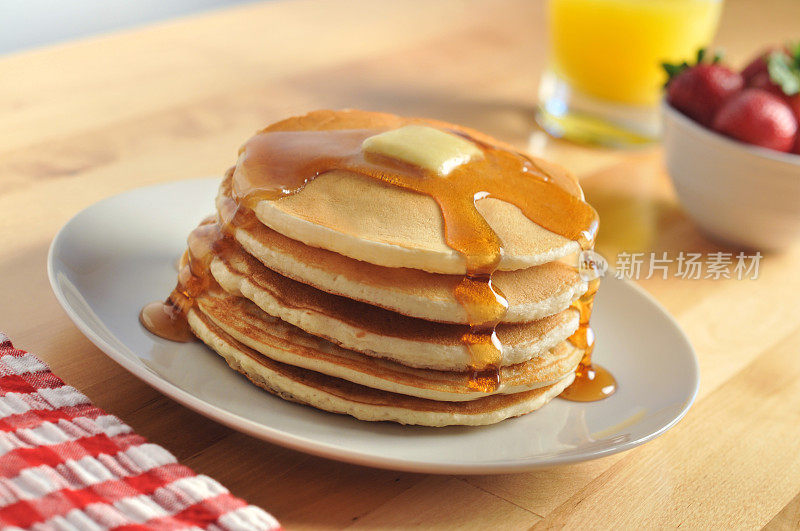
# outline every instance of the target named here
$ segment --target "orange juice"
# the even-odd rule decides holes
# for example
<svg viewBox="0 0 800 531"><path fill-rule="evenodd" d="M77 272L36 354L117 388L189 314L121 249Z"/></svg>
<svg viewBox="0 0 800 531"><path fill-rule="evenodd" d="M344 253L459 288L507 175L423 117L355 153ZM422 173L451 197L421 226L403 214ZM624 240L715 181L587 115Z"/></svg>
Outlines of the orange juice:
<svg viewBox="0 0 800 531"><path fill-rule="evenodd" d="M722 0L549 0L550 47L554 72L575 90L595 98L628 105L655 105L660 95L660 90L666 79L660 62L676 62L693 59L698 48L708 45L714 34L722 6Z"/></svg>

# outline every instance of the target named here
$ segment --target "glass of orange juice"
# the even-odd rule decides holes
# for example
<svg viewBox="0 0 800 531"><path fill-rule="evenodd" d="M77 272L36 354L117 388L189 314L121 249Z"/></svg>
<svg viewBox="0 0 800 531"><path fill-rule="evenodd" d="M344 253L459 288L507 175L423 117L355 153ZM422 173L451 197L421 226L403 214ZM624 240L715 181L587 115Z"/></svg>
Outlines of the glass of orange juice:
<svg viewBox="0 0 800 531"><path fill-rule="evenodd" d="M666 76L660 63L691 61L698 49L709 44L716 30L723 0L549 0L547 5L550 43L550 67L541 80L537 121L551 134L573 140L607 145L622 146L649 143L657 138L659 131L657 105Z"/></svg>

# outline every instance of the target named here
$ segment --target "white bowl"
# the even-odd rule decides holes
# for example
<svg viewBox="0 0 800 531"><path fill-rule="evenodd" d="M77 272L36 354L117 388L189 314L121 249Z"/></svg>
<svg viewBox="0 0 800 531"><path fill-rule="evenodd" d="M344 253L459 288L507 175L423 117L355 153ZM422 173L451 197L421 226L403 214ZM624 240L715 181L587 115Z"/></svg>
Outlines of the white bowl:
<svg viewBox="0 0 800 531"><path fill-rule="evenodd" d="M755 249L778 250L800 241L800 155L782 153L732 140L698 124L671 107L666 102L662 104L663 131L666 165L682 205L702 229L711 236L730 243Z"/></svg>

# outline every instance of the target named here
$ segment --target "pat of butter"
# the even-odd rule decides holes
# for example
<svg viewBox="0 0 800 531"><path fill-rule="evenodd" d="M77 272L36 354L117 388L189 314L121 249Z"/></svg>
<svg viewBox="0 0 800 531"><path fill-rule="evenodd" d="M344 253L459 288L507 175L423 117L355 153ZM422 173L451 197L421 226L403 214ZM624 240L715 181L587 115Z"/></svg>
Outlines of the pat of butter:
<svg viewBox="0 0 800 531"><path fill-rule="evenodd" d="M430 127L415 125L409 125L372 136L363 141L362 151L378 154L400 160L431 171L443 176L448 175L453 169L474 159L483 157L483 153L480 148L473 143L459 136Z"/></svg>

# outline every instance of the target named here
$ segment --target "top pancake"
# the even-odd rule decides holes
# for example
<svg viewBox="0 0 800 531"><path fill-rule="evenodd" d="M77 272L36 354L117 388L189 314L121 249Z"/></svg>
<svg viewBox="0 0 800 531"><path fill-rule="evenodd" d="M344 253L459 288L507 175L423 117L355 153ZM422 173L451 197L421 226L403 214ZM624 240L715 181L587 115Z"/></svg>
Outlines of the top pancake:
<svg viewBox="0 0 800 531"><path fill-rule="evenodd" d="M416 269L383 267L350 258L321 248L309 246L280 234L258 222L250 211L241 208L237 215L241 221L233 229L233 236L246 252L277 273L326 292L391 310L401 314L425 320L466 324L470 322L467 313L453 292L463 276L435 274ZM492 277L493 286L502 293L508 302L508 310L502 322L531 322L562 311L586 291L586 287L575 268L559 261L516 271L498 271ZM230 199L230 173L221 183L217 204L221 211Z"/></svg>
<svg viewBox="0 0 800 531"><path fill-rule="evenodd" d="M440 209L433 197L395 187L356 173L337 170L323 173L307 183L301 191L275 200L261 200L254 208L257 217L266 226L290 238L352 258L381 266L419 269L435 273L466 274L465 258L445 242L445 227ZM527 219L518 207L494 198L487 198L476 201L477 209L504 244L499 270L516 270L553 261L580 250L578 243L548 230ZM514 151L511 147L478 132L442 122L354 110L350 111L318 111L279 122L266 128L261 132L316 131L352 129L389 130L412 124L424 125L461 132L481 142ZM538 159L531 159L537 167L572 194L583 197L576 180L562 168ZM244 147L233 175L233 180L251 178L258 168L244 165Z"/></svg>

